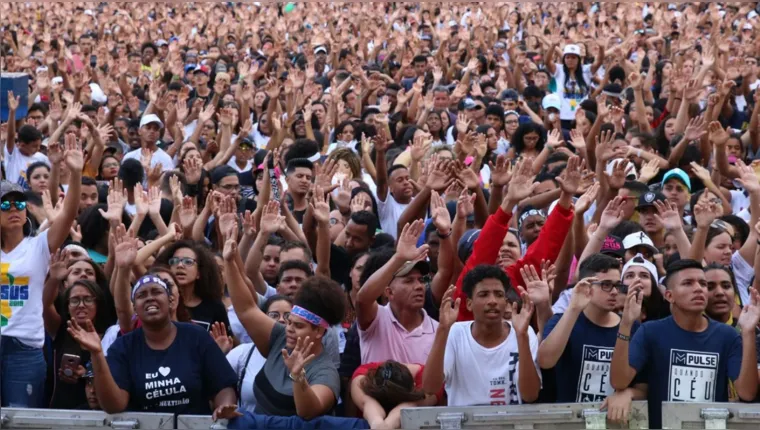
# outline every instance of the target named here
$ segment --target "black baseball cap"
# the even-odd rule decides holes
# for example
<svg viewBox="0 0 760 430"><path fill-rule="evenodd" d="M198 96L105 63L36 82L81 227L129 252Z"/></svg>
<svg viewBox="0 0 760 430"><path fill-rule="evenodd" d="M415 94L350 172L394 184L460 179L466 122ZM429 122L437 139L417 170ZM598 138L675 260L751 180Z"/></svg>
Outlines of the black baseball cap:
<svg viewBox="0 0 760 430"><path fill-rule="evenodd" d="M650 191L645 193L640 196L638 204L636 208L637 210L645 207L649 207L654 206L654 202L658 201L663 202L667 199L661 192L654 191Z"/></svg>

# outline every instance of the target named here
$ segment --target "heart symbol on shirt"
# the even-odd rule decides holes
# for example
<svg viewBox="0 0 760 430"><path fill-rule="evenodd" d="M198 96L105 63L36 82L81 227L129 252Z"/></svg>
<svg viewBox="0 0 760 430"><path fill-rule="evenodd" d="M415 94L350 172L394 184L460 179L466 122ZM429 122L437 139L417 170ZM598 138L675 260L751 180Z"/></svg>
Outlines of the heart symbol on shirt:
<svg viewBox="0 0 760 430"><path fill-rule="evenodd" d="M161 375L165 377L170 373L171 369L168 367L160 367L158 370Z"/></svg>

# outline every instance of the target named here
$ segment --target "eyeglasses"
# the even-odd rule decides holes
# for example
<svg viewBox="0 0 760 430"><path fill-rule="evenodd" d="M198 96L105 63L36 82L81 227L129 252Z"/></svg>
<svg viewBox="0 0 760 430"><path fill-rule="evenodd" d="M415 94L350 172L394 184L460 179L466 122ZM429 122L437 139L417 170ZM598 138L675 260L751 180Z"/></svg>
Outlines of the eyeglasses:
<svg viewBox="0 0 760 430"><path fill-rule="evenodd" d="M192 258L188 257L173 257L168 260L169 265L172 266L179 266L180 264L186 267L193 266L196 264L196 260Z"/></svg>
<svg viewBox="0 0 760 430"><path fill-rule="evenodd" d="M119 163L105 163L107 164L103 164L103 168L117 168L120 166Z"/></svg>
<svg viewBox="0 0 760 430"><path fill-rule="evenodd" d="M285 312L281 314L280 312L273 311L267 313L267 316L274 320L278 320L282 317L285 321L289 320L291 313L289 312Z"/></svg>
<svg viewBox="0 0 760 430"><path fill-rule="evenodd" d="M627 292L627 286L621 282L609 281L599 281L597 282L593 282L592 285L599 285L602 291L607 292L611 292L613 288L617 289L622 293Z"/></svg>
<svg viewBox="0 0 760 430"><path fill-rule="evenodd" d="M517 124L520 122L517 120L508 120L504 122L506 123L504 124L511 125Z"/></svg>
<svg viewBox="0 0 760 430"><path fill-rule="evenodd" d="M220 185L220 189L221 188L227 191L236 191L240 189L240 185L238 184L227 184L225 185Z"/></svg>
<svg viewBox="0 0 760 430"><path fill-rule="evenodd" d="M0 211L1 211L5 212L10 211L12 204L19 211L25 210L27 206L27 202L25 201L15 201L13 202L5 200L7 201L2 201L0 204Z"/></svg>
<svg viewBox="0 0 760 430"><path fill-rule="evenodd" d="M88 297L71 297L69 300L69 307L71 307L75 308L79 306L84 303L85 306L90 306L94 304L95 302L95 298L91 296L86 296Z"/></svg>

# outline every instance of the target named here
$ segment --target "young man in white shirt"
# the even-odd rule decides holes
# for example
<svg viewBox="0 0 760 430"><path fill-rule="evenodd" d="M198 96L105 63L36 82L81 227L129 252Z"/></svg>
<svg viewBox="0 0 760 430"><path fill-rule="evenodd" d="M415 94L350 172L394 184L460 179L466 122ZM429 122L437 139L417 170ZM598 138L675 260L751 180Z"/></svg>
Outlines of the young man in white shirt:
<svg viewBox="0 0 760 430"><path fill-rule="evenodd" d="M503 321L507 305L507 289L512 288L507 274L497 265L479 265L469 272L463 280L463 290L466 296L466 306L474 314L474 321L456 322L461 299L453 300L454 289L453 285L445 294L440 309L439 324L434 342L423 373L423 387L426 393L436 393L444 382L449 406L501 405L515 405L537 401L541 385L541 379L536 360L539 340L530 325L534 306L527 294L522 291L522 310L512 313L511 321Z"/></svg>
<svg viewBox="0 0 760 430"><path fill-rule="evenodd" d="M386 161L386 151L392 142L385 140L381 135L375 139L376 160L378 209L381 227L384 232L390 234L394 239L398 239L398 221L402 214L413 198L413 187L410 181L410 172L404 165L397 165L387 168Z"/></svg>
<svg viewBox="0 0 760 430"><path fill-rule="evenodd" d="M132 159L141 160L142 150L147 149L151 151L152 155L150 166L152 168L161 163L161 169L163 173L174 169L174 163L171 156L156 145L158 141L164 126L162 122L158 116L154 114L147 114L142 117L140 121L139 135L141 142L141 148L129 152L122 158L122 164L125 160Z"/></svg>

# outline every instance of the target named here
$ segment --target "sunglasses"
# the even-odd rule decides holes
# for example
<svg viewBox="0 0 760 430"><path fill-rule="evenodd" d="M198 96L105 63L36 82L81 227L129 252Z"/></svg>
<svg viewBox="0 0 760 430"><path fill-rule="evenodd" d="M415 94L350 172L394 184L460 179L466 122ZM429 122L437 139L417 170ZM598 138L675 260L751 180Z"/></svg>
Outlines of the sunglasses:
<svg viewBox="0 0 760 430"><path fill-rule="evenodd" d="M27 202L25 201L13 201L15 202L8 201L4 201L0 203L0 211L1 211L5 212L10 211L12 204L19 211L25 210L27 206Z"/></svg>

